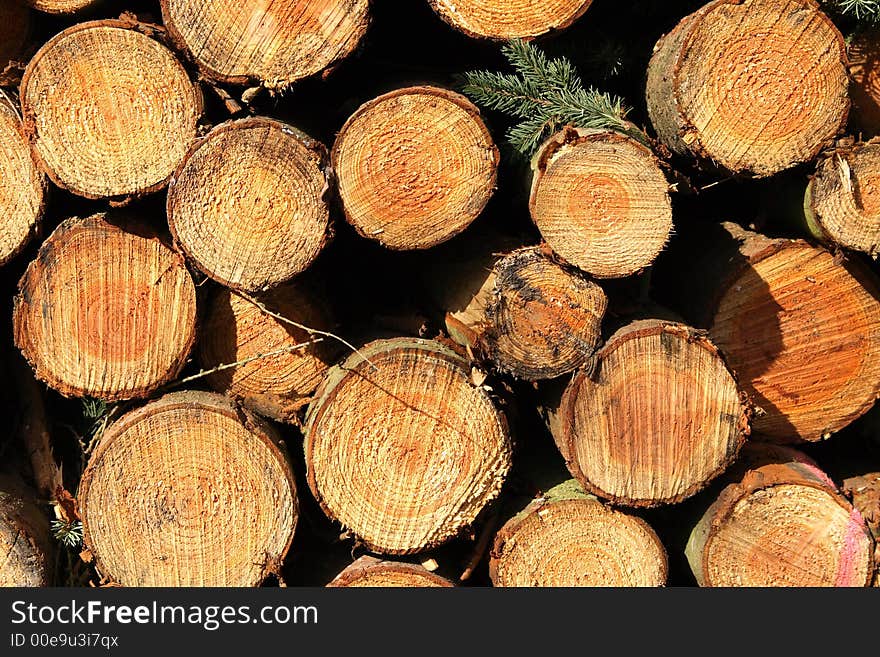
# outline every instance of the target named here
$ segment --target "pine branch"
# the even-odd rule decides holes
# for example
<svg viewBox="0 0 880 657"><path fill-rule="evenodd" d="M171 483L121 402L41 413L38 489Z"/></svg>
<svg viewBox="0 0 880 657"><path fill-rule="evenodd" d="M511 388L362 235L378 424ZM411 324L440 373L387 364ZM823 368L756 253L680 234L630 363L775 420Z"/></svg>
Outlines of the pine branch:
<svg viewBox="0 0 880 657"><path fill-rule="evenodd" d="M845 16L849 16L863 22L870 23L880 23L880 0L825 0L825 4L829 5Z"/></svg>
<svg viewBox="0 0 880 657"><path fill-rule="evenodd" d="M63 520L53 520L50 525L50 529L55 539L69 549L75 549L82 545L83 538L83 529L81 521L67 522Z"/></svg>
<svg viewBox="0 0 880 657"><path fill-rule="evenodd" d="M527 156L533 154L544 140L565 125L591 129L609 129L629 134L645 142L645 136L626 120L628 110L620 98L584 85L570 61L564 57L550 58L536 46L521 40L514 40L504 45L502 51L516 73L503 73L488 71L474 71L465 74L461 91L481 106L507 114L519 120L507 133L507 139L516 150Z"/></svg>

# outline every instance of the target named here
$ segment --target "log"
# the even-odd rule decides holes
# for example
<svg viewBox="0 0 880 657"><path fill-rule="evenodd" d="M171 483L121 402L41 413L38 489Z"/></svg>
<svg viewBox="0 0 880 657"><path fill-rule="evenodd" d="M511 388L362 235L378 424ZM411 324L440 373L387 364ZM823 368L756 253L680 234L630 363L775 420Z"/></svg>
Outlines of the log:
<svg viewBox="0 0 880 657"><path fill-rule="evenodd" d="M103 2L103 0L23 0L26 4L42 12L50 14L77 14L97 6Z"/></svg>
<svg viewBox="0 0 880 657"><path fill-rule="evenodd" d="M790 462L782 464L770 464L748 471L739 482L728 485L704 515L694 530L686 548L686 555L698 583L704 586L867 586L873 575L873 541L862 517L834 487L826 475L812 465Z"/></svg>
<svg viewBox="0 0 880 657"><path fill-rule="evenodd" d="M293 351L296 346L312 340L308 333L266 313L248 299L221 288L213 294L200 336L198 352L203 369L208 370L227 364L244 362L237 367L217 371L207 377L208 384L215 390L232 397L259 414L278 421L297 423L301 412L324 377L338 351L338 344L328 340ZM260 300L271 311L299 324L320 330L331 329L330 312L309 289L299 284L291 283L276 289ZM254 360L259 354L277 354Z"/></svg>
<svg viewBox="0 0 880 657"><path fill-rule="evenodd" d="M163 22L178 47L188 53L204 76L219 83L241 85L247 84L263 86L273 90L284 90L298 81L335 67L356 49L367 29L369 22L369 0L349 0L342 2L331 0L287 0L269 3L259 0L221 0L207 4L199 0L161 0Z"/></svg>
<svg viewBox="0 0 880 657"><path fill-rule="evenodd" d="M601 324L609 302L602 288L578 270L562 263L545 248L527 247L492 257L488 267L455 267L457 279L451 282L442 278L436 282L443 298L439 301L446 311L445 326L453 340L490 360L498 370L526 380L540 380L554 378L571 372L589 362L601 340Z"/></svg>
<svg viewBox="0 0 880 657"><path fill-rule="evenodd" d="M329 371L306 415L305 452L309 487L327 515L343 525L373 551L383 554L409 554L438 546L468 529L486 505L497 497L511 465L511 443L505 419L485 389L474 384L466 360L435 341L404 338L373 341Z"/></svg>
<svg viewBox="0 0 880 657"><path fill-rule="evenodd" d="M14 0L0 4L0 86L12 85L18 81L17 63L22 59L29 47L32 30L33 18L31 13L26 6Z"/></svg>
<svg viewBox="0 0 880 657"><path fill-rule="evenodd" d="M499 153L476 107L463 96L441 88L420 86L398 89L365 103L348 120L339 132L331 153L340 195L347 220L363 236L394 250L426 249L445 241L463 231L482 211L495 190Z"/></svg>
<svg viewBox="0 0 880 657"><path fill-rule="evenodd" d="M856 31L848 45L849 69L852 82L850 92L852 102L851 121L854 126L870 137L880 134L880 28L869 27Z"/></svg>
<svg viewBox="0 0 880 657"><path fill-rule="evenodd" d="M21 82L21 101L25 127L41 166L55 184L76 194L95 199L108 197L122 200L162 189L192 143L202 110L202 96L182 66L165 46L142 32L140 25L129 22L106 20L73 25L48 41L29 62Z"/></svg>
<svg viewBox="0 0 880 657"><path fill-rule="evenodd" d="M396 588L427 588L450 587L454 586L450 581L429 571L420 565L396 561L381 560L365 554L338 574L327 586L332 587Z"/></svg>
<svg viewBox="0 0 880 657"><path fill-rule="evenodd" d="M576 481L569 480L542 494L506 523L496 535L490 558L490 576L495 587L570 587L575 586L656 587L665 585L668 568L666 551L656 534L644 520L609 507L584 492Z"/></svg>
<svg viewBox="0 0 880 657"><path fill-rule="evenodd" d="M46 240L20 280L13 313L15 343L36 372L37 377L64 395L94 397L110 401L143 397L174 378L181 371L196 336L196 290L182 257L170 249L151 229L124 215L95 215L86 219L72 218L62 223Z"/></svg>
<svg viewBox="0 0 880 657"><path fill-rule="evenodd" d="M687 17L657 43L648 69L647 92L648 114L660 140L675 153L696 155L732 172L767 176L814 158L845 126L849 109L847 63L843 37L814 0L715 0Z"/></svg>
<svg viewBox="0 0 880 657"><path fill-rule="evenodd" d="M43 389L24 360L16 353L10 356L10 363L4 375L15 381L17 402L15 410L17 416L19 444L28 458L36 492L42 499L55 501L63 484L61 466L57 463L53 452L52 429L52 416L48 414L46 402Z"/></svg>
<svg viewBox="0 0 880 657"><path fill-rule="evenodd" d="M880 587L880 473L873 472L849 478L843 481L842 491L853 506L862 516L874 540L874 577L873 586Z"/></svg>
<svg viewBox="0 0 880 657"><path fill-rule="evenodd" d="M46 181L33 159L18 111L7 94L0 90L0 222L2 226L0 233L0 267L18 255L37 231L45 209ZM0 26L4 17L0 16Z"/></svg>
<svg viewBox="0 0 880 657"><path fill-rule="evenodd" d="M526 39L564 30L570 26L582 16L592 4L592 0L553 0L549 2L536 3L529 0L428 0L429 4L440 17L454 28L471 37L504 40L520 38Z"/></svg>
<svg viewBox="0 0 880 657"><path fill-rule="evenodd" d="M754 432L772 440L787 442L824 440L869 410L880 393L880 290L875 275L857 259L841 259L802 240L771 239L730 224L724 224L728 245L719 237L705 255L715 261L715 272L708 269L702 279L708 285L703 296L682 288L681 292L700 308L699 313L709 318L710 335L737 374L744 390L759 408L752 423Z"/></svg>
<svg viewBox="0 0 880 657"><path fill-rule="evenodd" d="M532 218L548 245L565 260L597 278L618 278L638 273L651 265L669 239L672 229L672 214L668 183L656 157L646 146L620 133L566 128L549 139L533 159L533 172L529 205Z"/></svg>
<svg viewBox="0 0 880 657"><path fill-rule="evenodd" d="M116 583L127 586L256 586L277 569L290 547L298 517L297 496L293 474L276 432L266 423L218 394L185 390L171 393L128 413L108 427L90 459L80 485L78 497L83 523L85 544L94 554L99 571Z"/></svg>
<svg viewBox="0 0 880 657"><path fill-rule="evenodd" d="M329 211L325 197L329 188L329 164L325 147L294 128L278 121L260 117L228 122L216 127L185 156L169 185L167 204L168 223L176 242L199 269L225 286L253 292L275 287L305 270L315 259L329 237Z"/></svg>
<svg viewBox="0 0 880 657"><path fill-rule="evenodd" d="M806 225L811 235L818 240L865 253L876 259L880 251L880 139L875 138L867 142L840 147L825 155L818 163L815 175L811 179L805 192L804 209Z"/></svg>
<svg viewBox="0 0 880 657"><path fill-rule="evenodd" d="M613 503L639 507L649 507L679 502L698 492L733 462L749 431L750 409L740 393L734 377L715 345L703 334L683 324L656 320L640 320L618 330L598 352L596 369L577 371L556 405L550 407L550 429L572 475L584 486L585 490Z"/></svg>
<svg viewBox="0 0 880 657"><path fill-rule="evenodd" d="M34 493L28 490L17 477L3 474L0 478L0 552L4 557L0 562L0 587L33 587L50 586L52 577L52 547L49 536L49 523L46 514L37 506Z"/></svg>

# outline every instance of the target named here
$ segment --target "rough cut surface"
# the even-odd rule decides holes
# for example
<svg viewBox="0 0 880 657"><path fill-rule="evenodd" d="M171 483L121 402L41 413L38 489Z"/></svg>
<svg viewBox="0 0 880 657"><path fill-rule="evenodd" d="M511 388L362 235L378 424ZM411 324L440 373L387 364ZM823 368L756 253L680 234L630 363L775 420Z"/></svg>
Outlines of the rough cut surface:
<svg viewBox="0 0 880 657"><path fill-rule="evenodd" d="M597 354L596 372L578 371L566 389L556 413L551 418L551 430L573 476L590 492L616 503L634 506L653 506L681 501L701 489L735 459L748 431L748 410L740 395L737 383L715 346L705 336L684 325L646 319L629 325L616 333Z"/></svg>
<svg viewBox="0 0 880 657"><path fill-rule="evenodd" d="M504 525L496 535L490 561L490 572L494 586L520 587L524 586L553 587L587 586L638 587L654 587L666 584L667 560L666 552L655 532L641 519L613 509L586 495L576 482L571 481L559 485L537 499Z"/></svg>
<svg viewBox="0 0 880 657"><path fill-rule="evenodd" d="M578 130L567 128L547 141L533 160L533 174L529 207L533 220L549 246L566 261L598 278L616 278L631 275L649 266L659 254L668 240L672 229L672 213L667 181L657 159L649 149L631 138L615 132Z"/></svg>
<svg viewBox="0 0 880 657"><path fill-rule="evenodd" d="M274 431L264 422L238 408L223 396L202 392L171 393L121 417L106 430L84 473L78 496L84 527L85 543L96 557L99 570L114 581L125 586L256 586L279 565L290 546L298 515L294 477Z"/></svg>
<svg viewBox="0 0 880 657"><path fill-rule="evenodd" d="M743 235L742 255L720 291L709 334L725 355L748 395L759 409L752 423L754 432L779 441L814 441L826 438L869 410L880 392L880 306L875 275L855 259L838 260L832 253L799 240L772 240L739 230Z"/></svg>
<svg viewBox="0 0 880 657"><path fill-rule="evenodd" d="M482 211L494 191L499 154L475 106L461 95L436 87L408 87L391 92L362 105L340 130L332 151L333 166L338 178L339 191L347 219L361 235L396 250L425 249L445 241L464 230Z"/></svg>
<svg viewBox="0 0 880 657"><path fill-rule="evenodd" d="M284 422L294 422L323 378L338 350L337 344L325 338L322 342L305 348L258 359L236 367L216 372L207 378L209 385L214 389L241 401L244 405L269 418ZM235 363L309 342L310 336L305 332L265 313L251 301L225 289L219 289L213 295L200 335L199 352L202 369L212 369L224 364ZM275 290L261 301L274 312L302 325L319 330L331 329L328 311L310 291L295 284L289 284Z"/></svg>
<svg viewBox="0 0 880 657"><path fill-rule="evenodd" d="M581 17L592 4L592 0L545 0L538 2L531 0L427 0L442 19L464 33L477 38L488 38L500 40L535 37L552 31L565 29Z"/></svg>
<svg viewBox="0 0 880 657"><path fill-rule="evenodd" d="M309 485L325 512L359 537L371 550L386 554L407 554L434 547L452 538L471 524L485 505L497 497L511 464L511 444L505 420L485 390L474 385L465 360L435 341L404 338L372 342L328 373L307 413L305 450Z"/></svg>
<svg viewBox="0 0 880 657"><path fill-rule="evenodd" d="M160 0L164 22L173 39L192 56L202 73L219 82L237 84L255 83L274 89L283 89L301 79L318 73L335 65L354 51L366 31L369 21L369 0L220 0L209 2L198 0Z"/></svg>
<svg viewBox="0 0 880 657"><path fill-rule="evenodd" d="M176 241L197 266L212 278L229 287L253 291L274 287L305 270L317 256L328 237L329 213L325 197L329 188L326 151L323 146L286 124L266 118L250 118L223 124L215 128L187 155L169 185L167 208L169 225Z"/></svg>
<svg viewBox="0 0 880 657"><path fill-rule="evenodd" d="M22 250L35 232L44 210L45 180L33 159L26 137L23 132L19 114L4 93L0 90L0 266L9 261Z"/></svg>
<svg viewBox="0 0 880 657"><path fill-rule="evenodd" d="M102 0L23 0L26 4L40 11L52 14L71 14L86 10L91 7L98 5Z"/></svg>
<svg viewBox="0 0 880 657"><path fill-rule="evenodd" d="M868 136L880 135L880 28L874 27L857 31L848 45L849 69L852 80L850 91L852 102L852 115L853 123Z"/></svg>
<svg viewBox="0 0 880 657"><path fill-rule="evenodd" d="M705 514L691 536L685 552L700 586L866 586L871 580L873 569L873 541L861 515L833 487L826 475L810 464L788 462L783 464L766 465L746 473L741 482L729 485Z"/></svg>
<svg viewBox="0 0 880 657"><path fill-rule="evenodd" d="M19 482L5 476L0 476L0 555L4 555L0 562L0 587L38 587L50 585L52 568L48 519L41 509L37 507L35 494L23 488Z"/></svg>
<svg viewBox="0 0 880 657"><path fill-rule="evenodd" d="M873 586L880 587L880 473L875 472L850 478L843 482L843 492L862 516L874 539L875 546L874 551L874 577Z"/></svg>
<svg viewBox="0 0 880 657"><path fill-rule="evenodd" d="M819 162L816 174L808 186L804 206L808 225L815 238L865 253L875 258L880 254L880 139L875 138L864 144L859 143L850 148L839 148Z"/></svg>
<svg viewBox="0 0 880 657"><path fill-rule="evenodd" d="M196 289L182 257L170 249L146 227L122 215L96 215L86 219L73 218L62 223L42 245L36 259L31 262L21 280L14 307L15 342L35 370L37 377L64 395L88 396L111 401L145 396L180 373L196 336Z"/></svg>
<svg viewBox="0 0 880 657"><path fill-rule="evenodd" d="M494 289L486 310L488 325L483 339L489 356L500 369L521 378L534 380L553 378L575 370L589 361L601 341L601 325L607 306L607 298L601 287L574 269L561 265L539 248L526 248L514 252L500 259L494 267Z"/></svg>
<svg viewBox="0 0 880 657"><path fill-rule="evenodd" d="M55 184L76 194L90 198L129 197L157 190L164 186L196 136L196 126L202 110L201 93L169 50L128 23L117 21L96 21L76 25L65 30L46 43L28 64L21 85L21 100L25 126L43 167Z"/></svg>
<svg viewBox="0 0 880 657"><path fill-rule="evenodd" d="M381 560L367 555L359 558L335 577L327 586L332 587L389 588L426 588L453 587L452 583L448 580L427 570L420 565L403 562Z"/></svg>
<svg viewBox="0 0 880 657"><path fill-rule="evenodd" d="M839 31L813 0L716 0L682 20L675 29L658 42L648 69L647 96L649 116L662 142L681 154L688 152L704 157L731 171L767 176L814 158L845 125L849 108L845 45Z"/></svg>

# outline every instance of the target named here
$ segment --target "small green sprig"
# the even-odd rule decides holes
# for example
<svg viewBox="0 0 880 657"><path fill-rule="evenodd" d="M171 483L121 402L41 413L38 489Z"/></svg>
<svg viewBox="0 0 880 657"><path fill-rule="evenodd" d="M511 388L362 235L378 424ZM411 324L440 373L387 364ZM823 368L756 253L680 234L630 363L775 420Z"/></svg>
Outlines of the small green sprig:
<svg viewBox="0 0 880 657"><path fill-rule="evenodd" d="M880 23L880 0L826 0L826 5L830 5L843 15L852 17L859 21L870 23Z"/></svg>
<svg viewBox="0 0 880 657"><path fill-rule="evenodd" d="M70 549L76 549L82 545L83 539L83 529L81 521L67 522L63 520L53 520L50 525L51 530L53 535L61 544Z"/></svg>
<svg viewBox="0 0 880 657"><path fill-rule="evenodd" d="M520 120L508 130L507 139L514 148L524 155L531 156L545 139L566 125L589 129L608 129L631 134L637 131L637 138L644 141L644 135L625 119L629 111L620 98L584 85L572 63L566 57L550 58L536 46L521 40L515 40L503 45L502 52L516 72L471 71L465 74L461 91L482 107L505 113Z"/></svg>

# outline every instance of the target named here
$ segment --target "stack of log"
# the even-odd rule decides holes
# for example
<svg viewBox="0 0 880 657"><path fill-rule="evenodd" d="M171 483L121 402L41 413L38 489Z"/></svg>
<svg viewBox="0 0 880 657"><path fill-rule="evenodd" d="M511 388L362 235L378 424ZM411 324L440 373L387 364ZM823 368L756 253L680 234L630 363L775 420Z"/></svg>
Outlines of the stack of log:
<svg viewBox="0 0 880 657"><path fill-rule="evenodd" d="M83 0L3 0L0 11L0 265L15 285L2 360L10 387L3 408L17 421L0 457L0 584L39 585L64 582L56 552L78 549L98 582L130 586L257 586L273 578L343 587L491 584L498 586L868 586L878 570L878 468L866 446L845 473L810 455L833 453L880 396L880 284L874 263L880 248L880 135L879 34L865 31L852 43L852 67L840 29L813 0L714 0L690 14L672 2L647 66L645 140L605 129L566 126L540 146L528 174L502 157L496 124L446 80L392 86L369 75L370 52L392 10L366 0L303 2L161 0L150 19ZM600 1L425 0L417 26L480 54L480 40L546 37L603 17ZM800 186L796 226L758 211L741 219L726 203L784 177ZM107 404L94 435L79 438L81 468L63 468L73 405L65 397ZM299 93L336 84L344 95L354 77L370 91L332 107ZM81 522L82 545L59 544L59 526L75 534Z"/></svg>

